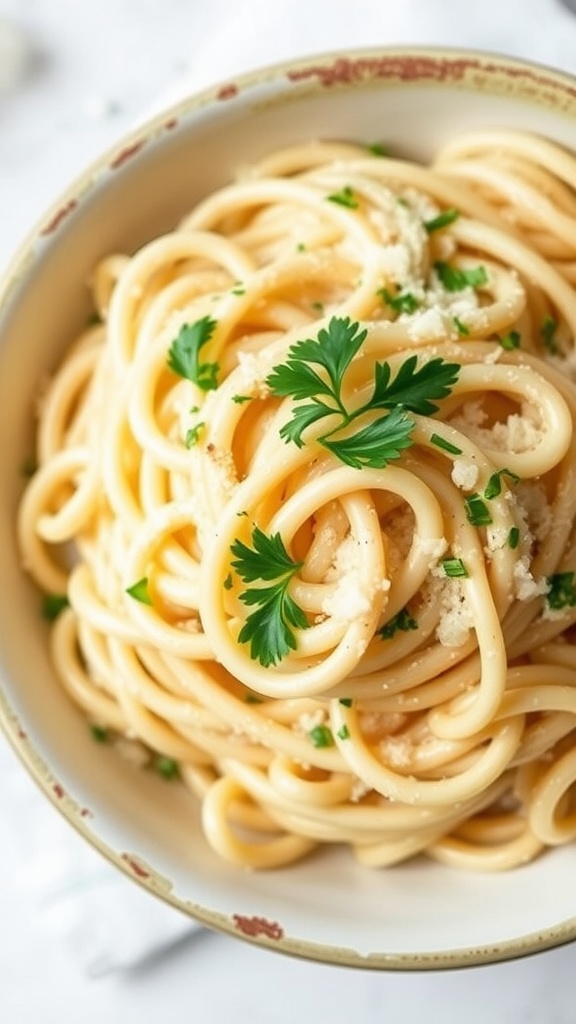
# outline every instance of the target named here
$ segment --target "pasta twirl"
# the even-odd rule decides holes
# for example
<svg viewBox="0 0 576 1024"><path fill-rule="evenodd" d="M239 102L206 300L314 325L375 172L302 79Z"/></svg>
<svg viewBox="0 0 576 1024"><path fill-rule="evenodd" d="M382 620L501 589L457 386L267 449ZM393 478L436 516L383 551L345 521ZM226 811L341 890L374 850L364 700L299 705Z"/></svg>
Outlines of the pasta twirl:
<svg viewBox="0 0 576 1024"><path fill-rule="evenodd" d="M90 287L99 322L86 326L40 399L37 469L22 498L18 526L23 561L42 591L67 599L50 632L57 678L94 726L149 761L160 755L200 800L206 841L223 857L240 865L265 868L291 863L323 844L347 844L362 864L385 867L418 854L479 871L511 868L576 837L576 657L572 638L576 615L576 361L576 158L545 140L512 131L460 135L426 167L372 153L358 144L310 143L274 153L196 206L174 231L130 255L112 254L96 266Z"/></svg>

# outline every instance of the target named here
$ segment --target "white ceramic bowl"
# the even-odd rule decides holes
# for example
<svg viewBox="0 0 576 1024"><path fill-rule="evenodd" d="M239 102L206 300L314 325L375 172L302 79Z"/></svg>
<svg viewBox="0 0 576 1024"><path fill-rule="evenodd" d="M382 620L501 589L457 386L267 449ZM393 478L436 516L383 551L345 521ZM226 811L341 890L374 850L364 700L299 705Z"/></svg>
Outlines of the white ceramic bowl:
<svg viewBox="0 0 576 1024"><path fill-rule="evenodd" d="M439 144L462 129L477 126L513 126L540 132L569 145L576 143L576 81L568 76L499 57L466 52L410 49L331 54L256 72L184 101L141 128L98 161L52 207L16 257L0 290L0 492L0 561L3 593L0 621L0 715L6 733L48 797L92 844L125 872L154 893L211 926L277 950L328 962L387 969L435 969L496 961L558 945L576 937L576 847L570 846L551 852L526 867L500 875L472 875L421 860L378 872L355 866L349 856L334 848L286 870L247 874L212 857L202 837L193 800L184 791L122 764L112 751L93 742L80 715L53 680L36 594L20 567L14 537L15 510L22 485L21 465L30 448L32 404L40 381L86 318L84 281L100 255L119 248L134 248L171 226L201 196L229 179L237 167L281 145L318 136L366 140L385 138L394 152L426 161Z"/></svg>

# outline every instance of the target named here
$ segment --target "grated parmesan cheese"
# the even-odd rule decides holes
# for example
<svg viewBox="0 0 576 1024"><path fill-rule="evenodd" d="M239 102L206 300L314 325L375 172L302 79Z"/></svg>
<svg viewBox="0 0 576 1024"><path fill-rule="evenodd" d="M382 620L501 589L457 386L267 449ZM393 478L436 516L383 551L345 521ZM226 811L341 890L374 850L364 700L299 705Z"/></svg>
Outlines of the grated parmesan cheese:
<svg viewBox="0 0 576 1024"><path fill-rule="evenodd" d="M436 631L436 637L443 646L452 647L459 647L466 643L469 637L470 630L473 626L473 619L465 597L462 582L457 579L451 578L444 581L440 593L440 604L441 612L439 622Z"/></svg>
<svg viewBox="0 0 576 1024"><path fill-rule="evenodd" d="M477 483L479 472L478 466L471 459L461 458L454 461L451 473L452 480L456 486L464 490L473 490Z"/></svg>

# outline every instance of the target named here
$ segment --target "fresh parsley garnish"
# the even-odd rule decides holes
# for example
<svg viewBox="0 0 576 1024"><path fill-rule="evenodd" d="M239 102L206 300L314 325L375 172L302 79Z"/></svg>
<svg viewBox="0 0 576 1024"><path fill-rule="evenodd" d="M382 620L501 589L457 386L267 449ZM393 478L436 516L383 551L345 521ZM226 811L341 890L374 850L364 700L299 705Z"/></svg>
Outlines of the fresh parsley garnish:
<svg viewBox="0 0 576 1024"><path fill-rule="evenodd" d="M251 401L253 396L247 395L237 394L232 396L232 401L236 404L242 404Z"/></svg>
<svg viewBox="0 0 576 1024"><path fill-rule="evenodd" d="M459 216L459 211L454 208L449 208L435 217L424 222L424 229L430 234L442 229L453 223Z"/></svg>
<svg viewBox="0 0 576 1024"><path fill-rule="evenodd" d="M358 207L358 201L356 198L353 190L350 186L346 185L340 191L330 194L326 197L329 201L348 208L353 209Z"/></svg>
<svg viewBox="0 0 576 1024"><path fill-rule="evenodd" d="M353 704L352 698L339 698L339 703L344 706L349 708L352 707L352 702Z"/></svg>
<svg viewBox="0 0 576 1024"><path fill-rule="evenodd" d="M467 287L476 288L488 283L488 276L485 268L481 265L475 268L465 269L457 268L445 262L439 261L433 265L443 286L447 291L454 292L459 291Z"/></svg>
<svg viewBox="0 0 576 1024"><path fill-rule="evenodd" d="M445 362L442 358L434 358L418 366L417 355L409 356L399 367L394 378L388 362L374 363L374 381L372 395L363 406L351 410L346 407L342 398L342 388L347 369L361 347L367 332L348 318L333 317L327 327L320 330L317 337L302 340L290 347L285 364L274 366L266 381L271 393L280 397L290 397L296 400L310 399L310 403L294 406L290 420L280 428L280 435L286 443L291 441L299 447L304 447L303 432L310 426L327 417L338 416L339 423L316 440L347 465L354 467L384 468L391 460L399 458L403 449L411 445L410 435L414 424L407 411L427 416L437 411L436 401L448 396L457 379L460 368L459 364ZM348 429L362 417L380 410L386 410L386 415L370 420L355 433L350 433Z"/></svg>
<svg viewBox="0 0 576 1024"><path fill-rule="evenodd" d="M554 610L561 610L565 608L571 608L576 606L576 573L571 571L567 571L553 574L547 577L547 581L549 588L546 598L549 607Z"/></svg>
<svg viewBox="0 0 576 1024"><path fill-rule="evenodd" d="M172 758L164 755L157 755L153 762L153 767L160 776L167 780L172 780L178 778L180 773L179 770L178 762Z"/></svg>
<svg viewBox="0 0 576 1024"><path fill-rule="evenodd" d="M337 735L341 740L345 740L350 738L350 733L348 725L345 723L337 730Z"/></svg>
<svg viewBox="0 0 576 1024"><path fill-rule="evenodd" d="M552 354L558 354L558 347L556 339L556 334L558 327L558 323L551 315L546 315L542 323L540 332L542 343L547 350Z"/></svg>
<svg viewBox="0 0 576 1024"><path fill-rule="evenodd" d="M64 609L69 607L69 600L66 594L46 594L43 598L41 608L42 617L50 622L55 621Z"/></svg>
<svg viewBox="0 0 576 1024"><path fill-rule="evenodd" d="M467 518L471 525L476 526L486 526L492 524L492 517L487 505L481 496L477 493L473 493L465 499L465 506Z"/></svg>
<svg viewBox="0 0 576 1024"><path fill-rule="evenodd" d="M446 576L452 578L467 578L469 574L461 558L445 559L441 564Z"/></svg>
<svg viewBox="0 0 576 1024"><path fill-rule="evenodd" d="M421 303L412 292L399 292L394 294L384 287L377 291L377 295L383 299L386 304L398 314L403 313L412 314L420 307Z"/></svg>
<svg viewBox="0 0 576 1024"><path fill-rule="evenodd" d="M513 330L499 337L499 342L502 348L507 351L511 351L520 347L521 339L521 334L517 331Z"/></svg>
<svg viewBox="0 0 576 1024"><path fill-rule="evenodd" d="M200 355L201 348L211 339L217 322L207 315L192 324L183 324L178 335L169 348L167 361L170 369L180 376L193 382L203 391L214 390L217 386L217 376L220 365L216 362L201 362Z"/></svg>
<svg viewBox="0 0 576 1024"><path fill-rule="evenodd" d="M483 495L485 499L490 500L500 495L502 491L502 480L506 477L513 483L519 483L520 477L512 471L506 468L502 469L494 472L490 477L484 490Z"/></svg>
<svg viewBox="0 0 576 1024"><path fill-rule="evenodd" d="M193 427L188 429L185 436L185 446L189 449L194 446L199 442L202 433L205 428L204 422L199 422Z"/></svg>
<svg viewBox="0 0 576 1024"><path fill-rule="evenodd" d="M386 147L382 143L376 142L371 143L367 144L366 148L372 155L380 157L384 157L388 155L388 151Z"/></svg>
<svg viewBox="0 0 576 1024"><path fill-rule="evenodd" d="M256 525L252 532L252 548L239 540L234 541L230 548L235 560L230 565L246 584L258 583L239 594L241 601L248 606L256 608L248 616L239 634L239 643L250 643L250 656L266 667L277 664L292 650L296 649L296 640L292 627L303 629L308 628L309 624L305 614L288 593L289 584L303 564L293 561L287 551L280 534L267 535Z"/></svg>
<svg viewBox="0 0 576 1024"><path fill-rule="evenodd" d="M321 724L314 727L308 734L313 745L317 748L324 748L333 746L334 742L332 733L330 729L327 725Z"/></svg>
<svg viewBox="0 0 576 1024"><path fill-rule="evenodd" d="M152 600L148 588L148 577L143 577L137 581L126 589L126 593L130 595L134 599L140 602L148 605L152 605Z"/></svg>
<svg viewBox="0 0 576 1024"><path fill-rule="evenodd" d="M401 610L386 623L382 627L377 634L384 640L390 639L399 631L406 632L418 629L418 622L410 613L406 607Z"/></svg>

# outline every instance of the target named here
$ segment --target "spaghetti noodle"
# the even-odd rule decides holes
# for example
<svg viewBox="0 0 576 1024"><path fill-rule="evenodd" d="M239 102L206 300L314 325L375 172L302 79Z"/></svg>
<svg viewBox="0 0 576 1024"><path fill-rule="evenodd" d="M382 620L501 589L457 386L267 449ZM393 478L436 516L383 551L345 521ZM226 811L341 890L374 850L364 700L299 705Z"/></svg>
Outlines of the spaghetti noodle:
<svg viewBox="0 0 576 1024"><path fill-rule="evenodd" d="M576 329L576 159L546 140L507 130L459 136L426 168L351 144L310 143L275 153L197 205L174 232L152 241L132 256L113 254L97 265L90 286L99 321L86 327L40 398L37 469L22 497L18 526L23 562L39 587L65 605L51 628L52 657L59 680L94 726L146 760L167 758L200 801L206 841L224 858L241 865L266 868L290 863L325 843L348 844L362 864L384 867L420 853L478 871L514 867L576 836L576 656L571 634L576 618L576 392L573 341ZM62 553L76 551L71 567Z"/></svg>

